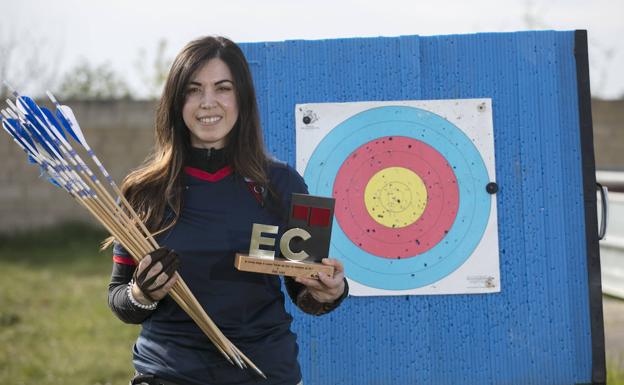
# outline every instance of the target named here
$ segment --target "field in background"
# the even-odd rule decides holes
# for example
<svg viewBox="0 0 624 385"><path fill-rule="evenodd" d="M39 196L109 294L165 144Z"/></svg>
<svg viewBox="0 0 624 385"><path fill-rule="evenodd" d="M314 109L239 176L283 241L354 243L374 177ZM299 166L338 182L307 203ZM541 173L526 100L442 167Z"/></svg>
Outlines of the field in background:
<svg viewBox="0 0 624 385"><path fill-rule="evenodd" d="M59 227L55 229L0 238L0 385L126 385L133 371L131 361L131 348L140 326L127 325L116 319L107 306L107 288L111 267L110 251L98 252L98 246L106 234L84 225L73 224ZM624 385L624 369L621 357L613 357L608 354L608 385ZM611 324L607 331L624 333L624 324L617 319L612 319L617 325ZM610 298L609 306L624 307L624 302Z"/></svg>
<svg viewBox="0 0 624 385"><path fill-rule="evenodd" d="M82 225L73 224L47 231L0 238L0 384L11 385L84 385L127 384L133 370L131 360L131 348L140 326L122 324L110 311L107 304L107 288L112 264L110 251L98 252L99 244L106 234Z"/></svg>

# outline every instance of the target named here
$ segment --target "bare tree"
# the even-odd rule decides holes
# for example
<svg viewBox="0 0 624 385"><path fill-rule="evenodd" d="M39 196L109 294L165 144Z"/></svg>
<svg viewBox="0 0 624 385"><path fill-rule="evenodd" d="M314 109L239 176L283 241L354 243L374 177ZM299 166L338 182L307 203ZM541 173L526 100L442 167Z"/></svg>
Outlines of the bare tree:
<svg viewBox="0 0 624 385"><path fill-rule="evenodd" d="M610 68L612 65L613 60L616 55L616 50L611 46L606 45L589 35L589 39L588 43L590 52L589 54L592 95L603 95L609 83ZM543 7L539 7L534 0L525 0L522 18L525 25L529 30L544 29L549 29L553 27L547 23L541 15L547 13ZM624 97L624 92L621 96Z"/></svg>
<svg viewBox="0 0 624 385"><path fill-rule="evenodd" d="M162 38L158 42L152 58L145 48L140 50L137 58L135 62L135 67L143 85L144 85L147 98L157 98L160 94L173 60L171 56L167 56L167 50L168 44L166 39Z"/></svg>
<svg viewBox="0 0 624 385"><path fill-rule="evenodd" d="M59 94L62 98L67 99L98 100L131 98L132 94L129 86L124 78L116 72L110 63L103 63L95 66L83 59L72 69L65 73L59 88Z"/></svg>
<svg viewBox="0 0 624 385"><path fill-rule="evenodd" d="M21 90L34 96L40 96L48 89L53 87L58 77L61 53L59 46L50 43L44 38L37 38L27 32L20 32L19 39L15 29L8 25L3 25L0 35L0 81L8 83ZM0 86L0 96L9 94L3 82Z"/></svg>
<svg viewBox="0 0 624 385"><path fill-rule="evenodd" d="M540 15L542 13L542 9L539 8L533 0L526 0L524 3L523 21L526 26L529 30L543 29L547 26L543 19Z"/></svg>
<svg viewBox="0 0 624 385"><path fill-rule="evenodd" d="M590 50L589 54L590 68L592 79L591 86L593 94L604 94L609 82L610 67L615 56L616 50L612 47L603 45L590 37L589 42Z"/></svg>

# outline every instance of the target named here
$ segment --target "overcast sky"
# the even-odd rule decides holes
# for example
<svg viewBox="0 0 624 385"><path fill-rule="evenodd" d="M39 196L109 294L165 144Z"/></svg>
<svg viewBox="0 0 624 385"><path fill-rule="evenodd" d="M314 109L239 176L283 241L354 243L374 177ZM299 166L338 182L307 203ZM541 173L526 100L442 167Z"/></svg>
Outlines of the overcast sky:
<svg viewBox="0 0 624 385"><path fill-rule="evenodd" d="M160 39L167 39L167 56L173 56L188 41L199 36L211 34L224 35L238 42L275 41L291 39L316 39L345 37L416 35L431 35L535 29L553 29L560 30L585 29L589 30L591 77L594 96L613 98L624 96L624 21L624 0L596 0L592 1L570 0L478 0L466 1L444 0L425 1L377 0L373 1L331 0L300 1L274 0L247 1L237 0L212 1L208 0L119 0L97 1L61 0L1 0L0 46L17 39L19 56L28 59L36 49L46 58L49 73L63 73L84 59L95 65L108 62L136 88L141 81L136 65L142 50L153 56ZM20 83L18 72L13 75Z"/></svg>

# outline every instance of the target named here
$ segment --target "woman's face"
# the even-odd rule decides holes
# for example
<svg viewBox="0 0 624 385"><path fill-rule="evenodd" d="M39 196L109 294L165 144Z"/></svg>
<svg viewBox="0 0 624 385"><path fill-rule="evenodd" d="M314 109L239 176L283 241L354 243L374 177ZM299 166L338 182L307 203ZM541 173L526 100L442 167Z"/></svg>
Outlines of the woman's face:
<svg viewBox="0 0 624 385"><path fill-rule="evenodd" d="M199 148L223 148L226 144L226 138L238 119L238 108L235 85L229 68L225 62L218 58L214 58L205 63L191 78L186 88L186 96L182 112L183 119L190 132L191 146Z"/></svg>

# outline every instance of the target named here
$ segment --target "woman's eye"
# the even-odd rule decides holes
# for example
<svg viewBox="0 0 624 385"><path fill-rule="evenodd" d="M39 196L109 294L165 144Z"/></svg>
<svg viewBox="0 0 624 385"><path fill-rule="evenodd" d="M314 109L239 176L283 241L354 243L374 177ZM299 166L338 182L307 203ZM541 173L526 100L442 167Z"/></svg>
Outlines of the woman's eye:
<svg viewBox="0 0 624 385"><path fill-rule="evenodd" d="M224 92L231 91L232 89L232 87L226 86L221 86L216 89L219 91Z"/></svg>
<svg viewBox="0 0 624 385"><path fill-rule="evenodd" d="M195 94L201 91L199 87L190 87L192 88L188 88L186 92L187 94L188 95Z"/></svg>

